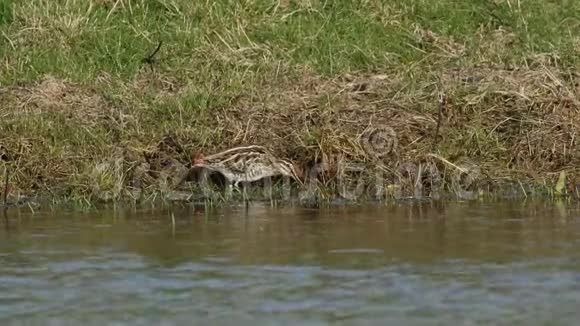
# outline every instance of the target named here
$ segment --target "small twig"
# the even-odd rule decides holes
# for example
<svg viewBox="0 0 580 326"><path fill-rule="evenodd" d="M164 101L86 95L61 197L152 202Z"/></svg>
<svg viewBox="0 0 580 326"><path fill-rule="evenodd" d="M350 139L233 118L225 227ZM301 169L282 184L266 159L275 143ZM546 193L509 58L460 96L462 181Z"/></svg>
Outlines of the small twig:
<svg viewBox="0 0 580 326"><path fill-rule="evenodd" d="M453 167L463 173L467 173L469 171L459 166L436 154L432 153L427 155L428 156L438 159L447 164Z"/></svg>
<svg viewBox="0 0 580 326"><path fill-rule="evenodd" d="M5 181L3 197L3 209L6 210L7 208L7 199L9 188L9 170L7 166L5 166Z"/></svg>
<svg viewBox="0 0 580 326"><path fill-rule="evenodd" d="M160 41L158 45L154 51L145 58L143 59L143 63L150 65L151 69L152 69L153 64L155 63L155 59L154 58L155 56L159 51L162 45L162 41Z"/></svg>
<svg viewBox="0 0 580 326"><path fill-rule="evenodd" d="M175 236L175 229L176 225L174 213L172 212L171 213L172 230L172 236Z"/></svg>
<svg viewBox="0 0 580 326"><path fill-rule="evenodd" d="M432 148L432 152L435 152L438 143L438 139L441 125L442 116L442 112L444 107L446 103L446 98L445 96L442 92L439 96L438 101L439 104L438 108L438 112L437 123L433 141Z"/></svg>

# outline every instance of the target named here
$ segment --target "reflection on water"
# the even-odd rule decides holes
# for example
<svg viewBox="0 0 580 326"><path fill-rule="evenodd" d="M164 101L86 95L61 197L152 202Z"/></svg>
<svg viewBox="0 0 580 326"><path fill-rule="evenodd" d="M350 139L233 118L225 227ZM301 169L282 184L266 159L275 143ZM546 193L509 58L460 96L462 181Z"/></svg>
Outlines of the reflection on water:
<svg viewBox="0 0 580 326"><path fill-rule="evenodd" d="M119 210L87 214L43 212L36 213L10 212L9 226L2 220L0 235L0 322L17 324L33 322L61 324L126 322L133 324L190 324L196 319L221 324L277 324L281 322L323 324L330 322L381 324L390 323L469 324L485 323L568 324L580 317L577 308L580 298L580 211L574 207L543 203L408 203L396 206L316 209L253 207L247 209L224 209L206 212L190 208Z"/></svg>

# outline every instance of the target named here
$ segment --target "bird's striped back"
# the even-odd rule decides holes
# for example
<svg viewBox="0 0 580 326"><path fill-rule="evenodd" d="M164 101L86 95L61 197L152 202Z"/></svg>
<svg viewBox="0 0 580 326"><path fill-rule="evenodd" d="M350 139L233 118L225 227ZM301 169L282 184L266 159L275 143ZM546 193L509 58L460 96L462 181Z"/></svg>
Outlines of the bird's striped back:
<svg viewBox="0 0 580 326"><path fill-rule="evenodd" d="M277 158L270 153L265 147L257 145L252 145L248 146L238 147L204 157L204 166L209 169L219 172L232 181L236 182L241 181L256 181L264 178L278 175L282 175L290 177L300 182L301 181L299 175L291 162Z"/></svg>

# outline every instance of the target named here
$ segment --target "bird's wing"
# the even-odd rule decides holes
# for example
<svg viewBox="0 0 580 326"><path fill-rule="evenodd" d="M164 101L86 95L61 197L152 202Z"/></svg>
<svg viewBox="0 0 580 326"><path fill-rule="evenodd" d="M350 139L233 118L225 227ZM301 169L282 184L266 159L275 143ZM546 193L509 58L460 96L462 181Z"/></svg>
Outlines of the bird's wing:
<svg viewBox="0 0 580 326"><path fill-rule="evenodd" d="M226 159L227 157L235 155L241 153L246 153L253 152L265 154L269 152L267 150L265 147L257 145L251 145L249 146L237 147L230 149L214 154L205 157L206 160L213 160Z"/></svg>

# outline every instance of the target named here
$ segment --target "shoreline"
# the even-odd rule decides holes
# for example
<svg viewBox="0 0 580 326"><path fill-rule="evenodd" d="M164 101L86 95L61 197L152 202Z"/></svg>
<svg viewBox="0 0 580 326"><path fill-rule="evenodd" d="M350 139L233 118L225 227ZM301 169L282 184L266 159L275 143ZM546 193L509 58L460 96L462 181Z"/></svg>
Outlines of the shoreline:
<svg viewBox="0 0 580 326"><path fill-rule="evenodd" d="M342 196L329 197L318 190L304 190L293 189L291 196L274 196L270 199L263 191L263 186L253 186L255 191L250 191L244 201L242 190L235 190L232 196L228 199L224 198L224 191L212 190L205 195L201 192L180 191L160 192L143 194L137 199L124 198L115 200L89 199L67 199L52 197L47 194L25 195L21 194L8 196L7 205L1 207L6 212L23 209L33 211L51 209L80 209L99 210L113 207L118 208L173 207L181 207L185 206L204 209L235 208L251 207L255 206L276 208L281 207L319 208L373 206L377 205L382 206L398 205L405 203L440 203L475 202L484 203L517 201L522 203L532 201L563 203L571 204L580 203L579 199L565 194L557 194L553 189L513 184L492 192L487 191L456 193L445 192L432 196L419 196L405 195L388 191L383 199L367 194L361 194L356 198L346 198ZM284 189L277 189L281 193Z"/></svg>

